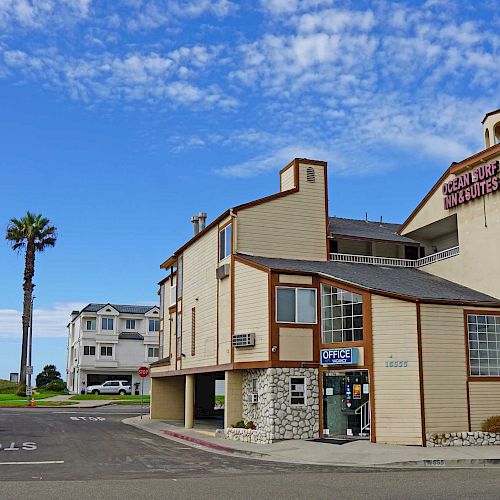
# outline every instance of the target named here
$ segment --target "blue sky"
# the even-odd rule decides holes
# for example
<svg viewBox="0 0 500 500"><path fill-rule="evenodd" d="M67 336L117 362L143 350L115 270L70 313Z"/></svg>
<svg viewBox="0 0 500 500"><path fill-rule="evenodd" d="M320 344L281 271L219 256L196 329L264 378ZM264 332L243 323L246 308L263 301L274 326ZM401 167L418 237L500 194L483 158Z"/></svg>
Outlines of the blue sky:
<svg viewBox="0 0 500 500"><path fill-rule="evenodd" d="M191 235L190 216L204 209L212 219L227 207L278 191L277 171L295 157L309 157L330 162L330 214L342 216L402 221L448 165L483 148L481 120L485 113L499 107L499 24L497 3L487 0L479 3L432 0L421 2L298 0L234 1L224 0L124 0L116 3L87 0L0 0L0 226L30 210L43 213L59 227L58 245L36 259L35 370L50 361L65 370L65 328L70 310L90 302L155 303L160 262ZM23 259L0 243L0 379L18 368Z"/></svg>

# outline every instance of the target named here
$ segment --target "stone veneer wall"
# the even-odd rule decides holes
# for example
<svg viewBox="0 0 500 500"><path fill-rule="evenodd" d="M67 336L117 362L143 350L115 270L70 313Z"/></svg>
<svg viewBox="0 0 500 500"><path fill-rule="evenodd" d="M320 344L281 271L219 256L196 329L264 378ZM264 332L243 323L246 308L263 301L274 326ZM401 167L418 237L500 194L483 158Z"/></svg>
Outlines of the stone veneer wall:
<svg viewBox="0 0 500 500"><path fill-rule="evenodd" d="M472 432L456 432L446 433L426 434L426 442L427 446L432 447L463 446L481 446L496 445L500 446L500 433L493 433L478 431Z"/></svg>
<svg viewBox="0 0 500 500"><path fill-rule="evenodd" d="M252 420L256 426L256 431L239 433L229 429L225 436L232 439L244 440L248 439L253 442L271 442L284 439L309 439L319 437L319 397L318 370L309 368L268 368L268 369L246 370L243 375L243 400L242 417L245 422ZM306 406L290 406L289 399L289 391L290 377L301 376L306 377ZM258 394L259 400L257 404L248 403L247 397L252 391L252 378L258 378Z"/></svg>

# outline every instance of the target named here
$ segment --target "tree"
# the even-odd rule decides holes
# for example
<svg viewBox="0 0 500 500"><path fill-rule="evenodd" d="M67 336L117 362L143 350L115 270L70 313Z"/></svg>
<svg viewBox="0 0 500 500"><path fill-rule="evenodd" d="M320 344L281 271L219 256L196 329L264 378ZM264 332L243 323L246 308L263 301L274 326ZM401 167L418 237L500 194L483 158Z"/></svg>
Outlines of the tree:
<svg viewBox="0 0 500 500"><path fill-rule="evenodd" d="M9 243L14 251L21 252L25 251L25 262L23 288L24 294L23 304L22 325L23 332L19 384L25 383L26 373L28 334L30 324L33 290L33 279L35 272L35 258L36 252L42 252L48 247L54 247L57 238L56 231L56 227L51 224L49 219L45 218L40 214L35 214L28 211L24 217L20 219L12 218L9 223L6 232L6 239Z"/></svg>
<svg viewBox="0 0 500 500"><path fill-rule="evenodd" d="M62 382L61 375L59 371L57 371L56 366L52 364L44 366L41 372L36 376L36 386L39 387L43 386L55 380L58 380Z"/></svg>

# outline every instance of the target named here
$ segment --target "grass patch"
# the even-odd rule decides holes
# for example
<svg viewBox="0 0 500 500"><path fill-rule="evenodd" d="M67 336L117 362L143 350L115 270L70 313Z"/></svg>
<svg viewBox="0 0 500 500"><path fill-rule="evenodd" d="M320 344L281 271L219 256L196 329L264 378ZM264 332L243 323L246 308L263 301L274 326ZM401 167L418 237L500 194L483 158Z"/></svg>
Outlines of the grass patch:
<svg viewBox="0 0 500 500"><path fill-rule="evenodd" d="M113 400L126 402L128 403L133 402L139 402L140 404L141 399L141 395L101 395L87 394L85 395L75 395L69 398L72 400L80 401L85 400ZM149 404L150 399L150 395L144 395L144 402Z"/></svg>
<svg viewBox="0 0 500 500"><path fill-rule="evenodd" d="M0 402L5 401L26 401L27 398L22 396L18 396L14 393L9 393L11 394L0 394ZM45 392L47 393L39 394L34 394L33 396L35 400L38 400L48 398L59 395L62 393L49 392Z"/></svg>
<svg viewBox="0 0 500 500"><path fill-rule="evenodd" d="M0 407L9 407L13 406L20 407L24 407L28 406L26 403L26 398L23 398L23 400L0 400ZM42 401L36 406L62 406L78 404L76 402L64 401Z"/></svg>
<svg viewBox="0 0 500 500"><path fill-rule="evenodd" d="M5 394L12 393L16 394L14 393L16 392L18 385L9 381L8 380L0 379L0 395Z"/></svg>
<svg viewBox="0 0 500 500"><path fill-rule="evenodd" d="M225 401L225 396L223 395L216 395L215 398L215 404L218 405L224 405Z"/></svg>

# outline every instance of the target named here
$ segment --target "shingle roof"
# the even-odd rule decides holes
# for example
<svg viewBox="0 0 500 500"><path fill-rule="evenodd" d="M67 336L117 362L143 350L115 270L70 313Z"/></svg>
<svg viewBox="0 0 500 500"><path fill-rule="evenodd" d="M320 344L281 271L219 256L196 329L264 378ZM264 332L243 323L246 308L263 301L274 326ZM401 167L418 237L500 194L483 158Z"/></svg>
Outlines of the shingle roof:
<svg viewBox="0 0 500 500"><path fill-rule="evenodd" d="M119 334L118 338L121 339L138 340L142 340L144 339L143 335L140 334L136 332L123 332Z"/></svg>
<svg viewBox="0 0 500 500"><path fill-rule="evenodd" d="M87 312L96 312L108 305L112 307L121 313L134 314L144 314L153 308L158 306L151 305L147 306L137 305L127 305L109 304L105 304L91 303L81 310Z"/></svg>
<svg viewBox="0 0 500 500"><path fill-rule="evenodd" d="M325 275L350 284L357 285L375 292L379 291L424 300L451 302L485 303L500 306L500 300L450 281L438 277L417 269L329 261L307 261L250 256L244 255L243 258L268 268L283 271L294 271Z"/></svg>
<svg viewBox="0 0 500 500"><path fill-rule="evenodd" d="M400 224L368 221L363 220L351 219L336 217L329 217L329 231L332 236L343 236L381 240L411 244L419 244L416 241L404 236L397 234L397 232L401 226Z"/></svg>

